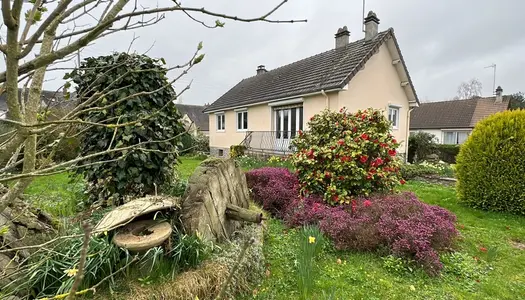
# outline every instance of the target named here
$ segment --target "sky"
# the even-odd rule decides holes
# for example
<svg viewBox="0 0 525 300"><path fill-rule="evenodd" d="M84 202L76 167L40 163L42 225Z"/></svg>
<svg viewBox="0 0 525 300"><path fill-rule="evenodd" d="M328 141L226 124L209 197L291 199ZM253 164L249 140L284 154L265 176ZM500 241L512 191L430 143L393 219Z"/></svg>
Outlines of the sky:
<svg viewBox="0 0 525 300"><path fill-rule="evenodd" d="M181 96L183 104L201 104L213 102L242 79L255 75L257 66L264 65L269 70L330 49L334 47L334 35L339 27L346 25L351 33L350 40L354 41L364 37L362 30L362 0L290 0L270 18L279 20L308 19L307 23L275 24L261 22L247 23L225 20L224 28L208 29L179 12L166 12L166 18L156 25L129 32L109 36L96 42L81 52L81 57L105 55L113 51L127 51L133 36L137 37L132 46L133 51L164 59L170 65L182 64L190 58L199 42L203 42L204 60L175 85L178 91L192 81L191 89ZM505 95L525 90L525 26L522 20L525 4L524 0L450 0L432 1L410 0L366 0L365 11L373 10L380 20L379 31L393 27L419 98L423 102L453 99L459 83L476 77L483 85L483 96L492 96L493 68L484 68L493 64L497 65L496 86L501 84ZM246 17L260 16L278 4L280 0L190 0L182 1L184 6L203 7L211 11ZM54 89L63 84L61 74L52 71L46 78L45 89ZM193 16L213 25L217 18L192 13ZM159 0L158 5L171 5L169 0ZM155 7L156 1L143 1L144 5L148 2ZM178 75L172 71L170 78Z"/></svg>

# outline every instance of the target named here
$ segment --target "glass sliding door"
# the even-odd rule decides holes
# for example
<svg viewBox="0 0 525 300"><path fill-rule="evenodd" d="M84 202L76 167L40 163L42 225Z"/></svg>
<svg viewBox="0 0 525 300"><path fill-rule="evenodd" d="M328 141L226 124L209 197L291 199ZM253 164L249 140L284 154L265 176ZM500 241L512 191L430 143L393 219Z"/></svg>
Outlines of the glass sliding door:
<svg viewBox="0 0 525 300"><path fill-rule="evenodd" d="M297 132L303 128L302 122L303 120L303 107L294 107L292 108L287 108L277 109L274 111L275 117L275 138L276 136L275 145L275 151L281 151L286 152L290 151L290 143L293 138L297 135Z"/></svg>

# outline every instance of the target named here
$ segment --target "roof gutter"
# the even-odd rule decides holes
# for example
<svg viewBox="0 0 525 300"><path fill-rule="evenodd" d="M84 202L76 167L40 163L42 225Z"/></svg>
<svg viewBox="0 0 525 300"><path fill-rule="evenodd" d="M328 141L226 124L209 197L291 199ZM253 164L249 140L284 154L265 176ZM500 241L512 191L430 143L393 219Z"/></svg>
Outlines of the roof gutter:
<svg viewBox="0 0 525 300"><path fill-rule="evenodd" d="M230 110L239 108L243 108L265 104L286 100L299 98L313 96L321 94L327 96L326 93L334 92L343 90L345 88L333 88L335 89L323 90L325 89L315 92L285 97L266 101L262 101L250 104L240 105L228 107L225 107L207 111L204 111L204 113L209 114L214 113L220 111Z"/></svg>
<svg viewBox="0 0 525 300"><path fill-rule="evenodd" d="M325 98L325 108L329 109L330 108L329 99L329 98L324 89L320 91L322 92L321 93Z"/></svg>

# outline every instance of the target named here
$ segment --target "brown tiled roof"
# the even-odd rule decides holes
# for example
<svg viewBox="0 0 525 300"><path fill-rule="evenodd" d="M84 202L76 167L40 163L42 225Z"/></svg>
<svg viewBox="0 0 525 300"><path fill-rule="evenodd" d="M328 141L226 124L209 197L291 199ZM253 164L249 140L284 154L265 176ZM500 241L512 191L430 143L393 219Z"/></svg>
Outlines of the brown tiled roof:
<svg viewBox="0 0 525 300"><path fill-rule="evenodd" d="M367 41L363 39L350 43L344 47L333 49L249 78L244 79L206 108L205 112L253 104L277 99L344 87L387 39L393 38L397 48L398 45L392 28L378 34L374 39ZM407 71L408 80L413 89L412 83ZM406 66L401 56L405 70Z"/></svg>
<svg viewBox="0 0 525 300"><path fill-rule="evenodd" d="M477 122L486 117L497 112L503 111L507 109L509 105L509 96L504 96L502 103L495 103L495 97L490 97L445 101L437 102L421 103L419 107L414 109L411 113L410 120L410 129L434 129L457 128L473 128Z"/></svg>
<svg viewBox="0 0 525 300"><path fill-rule="evenodd" d="M194 105L180 104L176 104L176 107L182 116L187 114L190 120L194 122L197 127L202 131L209 131L209 119L208 115L203 112L205 106Z"/></svg>

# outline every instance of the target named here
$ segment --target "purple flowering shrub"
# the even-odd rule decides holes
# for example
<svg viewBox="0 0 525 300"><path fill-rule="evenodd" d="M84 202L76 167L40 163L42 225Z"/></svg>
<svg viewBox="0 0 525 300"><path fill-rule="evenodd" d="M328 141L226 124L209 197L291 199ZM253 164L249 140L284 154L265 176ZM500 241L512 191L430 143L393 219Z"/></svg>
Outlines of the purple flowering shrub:
<svg viewBox="0 0 525 300"><path fill-rule="evenodd" d="M286 212L288 205L298 199L299 191L299 183L297 177L286 168L263 167L265 168L255 169L246 173L246 178L248 186L251 190L251 195L253 200L263 206L264 209L275 216L282 218Z"/></svg>
<svg viewBox="0 0 525 300"><path fill-rule="evenodd" d="M396 194L377 194L369 197L353 199L349 204L335 207L326 203L322 196L311 195L303 198L299 197L299 184L295 175L283 168L264 168L247 172L246 177L251 190L253 199L274 215L284 220L289 226L296 227L312 224L318 224L322 232L332 240L337 249L344 250L374 251L380 249L387 249L391 253L399 257L413 260L432 275L438 274L442 268L438 252L449 249L458 233L455 227L456 218L454 214L440 207L426 204L420 201L415 194L407 192Z"/></svg>

